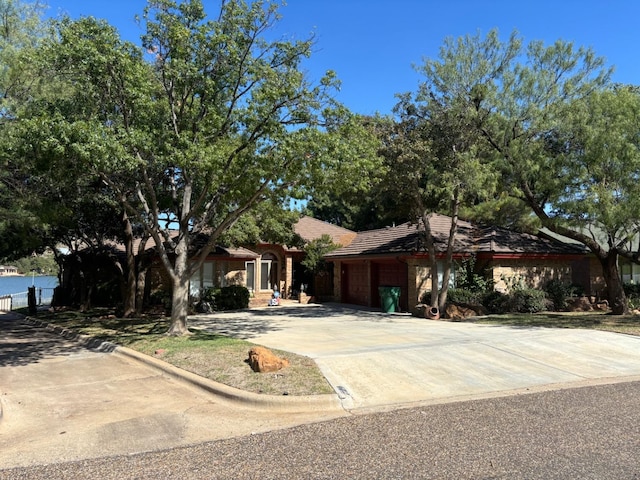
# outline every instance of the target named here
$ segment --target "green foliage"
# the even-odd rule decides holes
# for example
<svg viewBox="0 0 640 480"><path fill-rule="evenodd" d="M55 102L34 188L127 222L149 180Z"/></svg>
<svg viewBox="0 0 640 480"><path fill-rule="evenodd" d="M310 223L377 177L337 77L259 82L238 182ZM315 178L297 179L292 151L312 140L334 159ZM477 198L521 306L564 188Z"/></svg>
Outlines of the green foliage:
<svg viewBox="0 0 640 480"><path fill-rule="evenodd" d="M202 300L205 301L210 302L213 309L221 311L245 309L249 306L250 293L248 289L241 285L231 285L219 288L207 289L202 296Z"/></svg>
<svg viewBox="0 0 640 480"><path fill-rule="evenodd" d="M486 292L482 290L476 290L464 288L460 288L456 287L448 290L448 294L447 301L456 304L481 305L483 299ZM427 301L431 301L428 298Z"/></svg>
<svg viewBox="0 0 640 480"><path fill-rule="evenodd" d="M514 290L508 294L508 312L527 313L537 313L548 309L548 303L545 291L535 289L525 288Z"/></svg>
<svg viewBox="0 0 640 480"><path fill-rule="evenodd" d="M167 312L171 311L172 303L172 297L171 292L163 289L157 290L151 293L150 298L150 305L155 306L162 306L166 313Z"/></svg>
<svg viewBox="0 0 640 480"><path fill-rule="evenodd" d="M509 311L509 296L506 294L499 291L494 290L486 293L482 299L482 305L486 308L489 313L494 314L498 314L505 313Z"/></svg>
<svg viewBox="0 0 640 480"><path fill-rule="evenodd" d="M24 257L12 263L17 267L19 273L28 274L33 272L40 275L50 275L54 276L58 274L58 265L53 254L47 255L33 255L26 257Z"/></svg>
<svg viewBox="0 0 640 480"><path fill-rule="evenodd" d="M463 259L456 264L456 274L455 283L456 289L461 289L476 293L482 293L487 291L493 289L493 281L487 277L486 271L482 270L478 272L477 265L477 258L474 254L468 257Z"/></svg>
<svg viewBox="0 0 640 480"><path fill-rule="evenodd" d="M625 283L623 286L625 293L627 296L629 304L629 308L634 309L640 309L640 284L630 283Z"/></svg>
<svg viewBox="0 0 640 480"><path fill-rule="evenodd" d="M322 236L309 242L303 247L306 255L304 260L300 263L309 271L315 273L325 270L325 262L323 256L340 247L333 242L331 237L324 233Z"/></svg>
<svg viewBox="0 0 640 480"><path fill-rule="evenodd" d="M568 304L567 299L577 293L577 288L573 285L567 284L557 279L555 279L548 282L543 288L544 292L546 292L547 296L552 303L554 311L561 311L566 309Z"/></svg>
<svg viewBox="0 0 640 480"><path fill-rule="evenodd" d="M535 313L548 310L551 302L548 300L545 292L541 290L521 287L511 290L507 293L503 293L498 291L490 291L485 293L482 297L481 304L486 308L488 312L493 314L514 313Z"/></svg>

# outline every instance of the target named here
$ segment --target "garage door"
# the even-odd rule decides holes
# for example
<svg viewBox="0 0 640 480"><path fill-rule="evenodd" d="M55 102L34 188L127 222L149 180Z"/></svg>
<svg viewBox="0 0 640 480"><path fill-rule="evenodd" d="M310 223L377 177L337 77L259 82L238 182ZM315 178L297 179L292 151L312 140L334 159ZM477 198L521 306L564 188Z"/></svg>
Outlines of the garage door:
<svg viewBox="0 0 640 480"><path fill-rule="evenodd" d="M356 264L342 264L342 302L347 303L365 306L369 306L368 279L368 272L367 265L361 263Z"/></svg>

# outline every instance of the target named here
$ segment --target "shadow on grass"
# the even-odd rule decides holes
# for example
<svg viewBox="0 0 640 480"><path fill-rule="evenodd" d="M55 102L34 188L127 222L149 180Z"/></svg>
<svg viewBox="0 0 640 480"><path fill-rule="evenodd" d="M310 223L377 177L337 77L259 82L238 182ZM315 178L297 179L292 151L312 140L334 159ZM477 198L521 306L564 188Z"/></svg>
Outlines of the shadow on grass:
<svg viewBox="0 0 640 480"><path fill-rule="evenodd" d="M640 318L632 315L616 316L601 312L599 313L549 313L527 314L491 315L483 318L469 320L475 323L526 328L555 328L608 330L627 333L640 334Z"/></svg>

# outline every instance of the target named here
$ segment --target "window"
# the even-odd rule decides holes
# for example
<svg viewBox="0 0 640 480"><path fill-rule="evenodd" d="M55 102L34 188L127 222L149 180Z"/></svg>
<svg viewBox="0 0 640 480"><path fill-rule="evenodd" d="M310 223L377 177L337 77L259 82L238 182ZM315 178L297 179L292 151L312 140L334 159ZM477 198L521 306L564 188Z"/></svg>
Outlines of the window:
<svg viewBox="0 0 640 480"><path fill-rule="evenodd" d="M627 283L640 284L640 265L633 263L622 263L620 266L621 274L623 283Z"/></svg>
<svg viewBox="0 0 640 480"><path fill-rule="evenodd" d="M193 274L190 280L190 295L197 298L207 289L215 286L215 262L204 262L200 268L195 272Z"/></svg>
<svg viewBox="0 0 640 480"><path fill-rule="evenodd" d="M277 289L278 279L278 265L277 258L274 254L268 253L262 256L260 267L260 290L273 290Z"/></svg>
<svg viewBox="0 0 640 480"><path fill-rule="evenodd" d="M438 272L438 288L442 288L443 280L444 262L438 260L437 264ZM449 288L455 288L455 264L452 262L449 281Z"/></svg>
<svg viewBox="0 0 640 480"><path fill-rule="evenodd" d="M246 286L249 291L252 292L255 290L255 261L245 262L246 274Z"/></svg>

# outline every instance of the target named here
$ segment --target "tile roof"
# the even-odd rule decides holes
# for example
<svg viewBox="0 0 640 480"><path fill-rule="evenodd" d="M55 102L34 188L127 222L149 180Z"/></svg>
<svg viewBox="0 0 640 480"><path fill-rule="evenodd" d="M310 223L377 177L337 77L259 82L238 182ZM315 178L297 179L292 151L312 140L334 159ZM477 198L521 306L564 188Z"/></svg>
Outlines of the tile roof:
<svg viewBox="0 0 640 480"><path fill-rule="evenodd" d="M569 245L534 235L520 233L497 227L484 227L459 219L453 253L534 254L576 254L585 251L573 245ZM400 225L381 229L359 232L350 244L327 255L327 259L368 255L376 256L404 254L413 254L426 251L417 224L405 223ZM449 233L451 218L443 215L430 214L430 223L436 251L445 252Z"/></svg>
<svg viewBox="0 0 640 480"><path fill-rule="evenodd" d="M260 255L244 247L228 247L216 246L215 249L210 252L210 255L220 256L235 259L251 259L258 258ZM115 252L120 254L125 253L125 245L119 242L107 240L104 244ZM145 253L154 251L156 247L155 241L150 237L145 244ZM134 252L137 254L141 240L140 238L134 238L133 245ZM206 240L206 236L199 239L195 239L195 242L201 241L202 242ZM172 231L173 236L177 235L177 231Z"/></svg>
<svg viewBox="0 0 640 480"><path fill-rule="evenodd" d="M302 216L294 226L294 231L306 242L318 239L325 234L329 235L334 243L345 246L349 244L356 236L356 232L307 216Z"/></svg>

